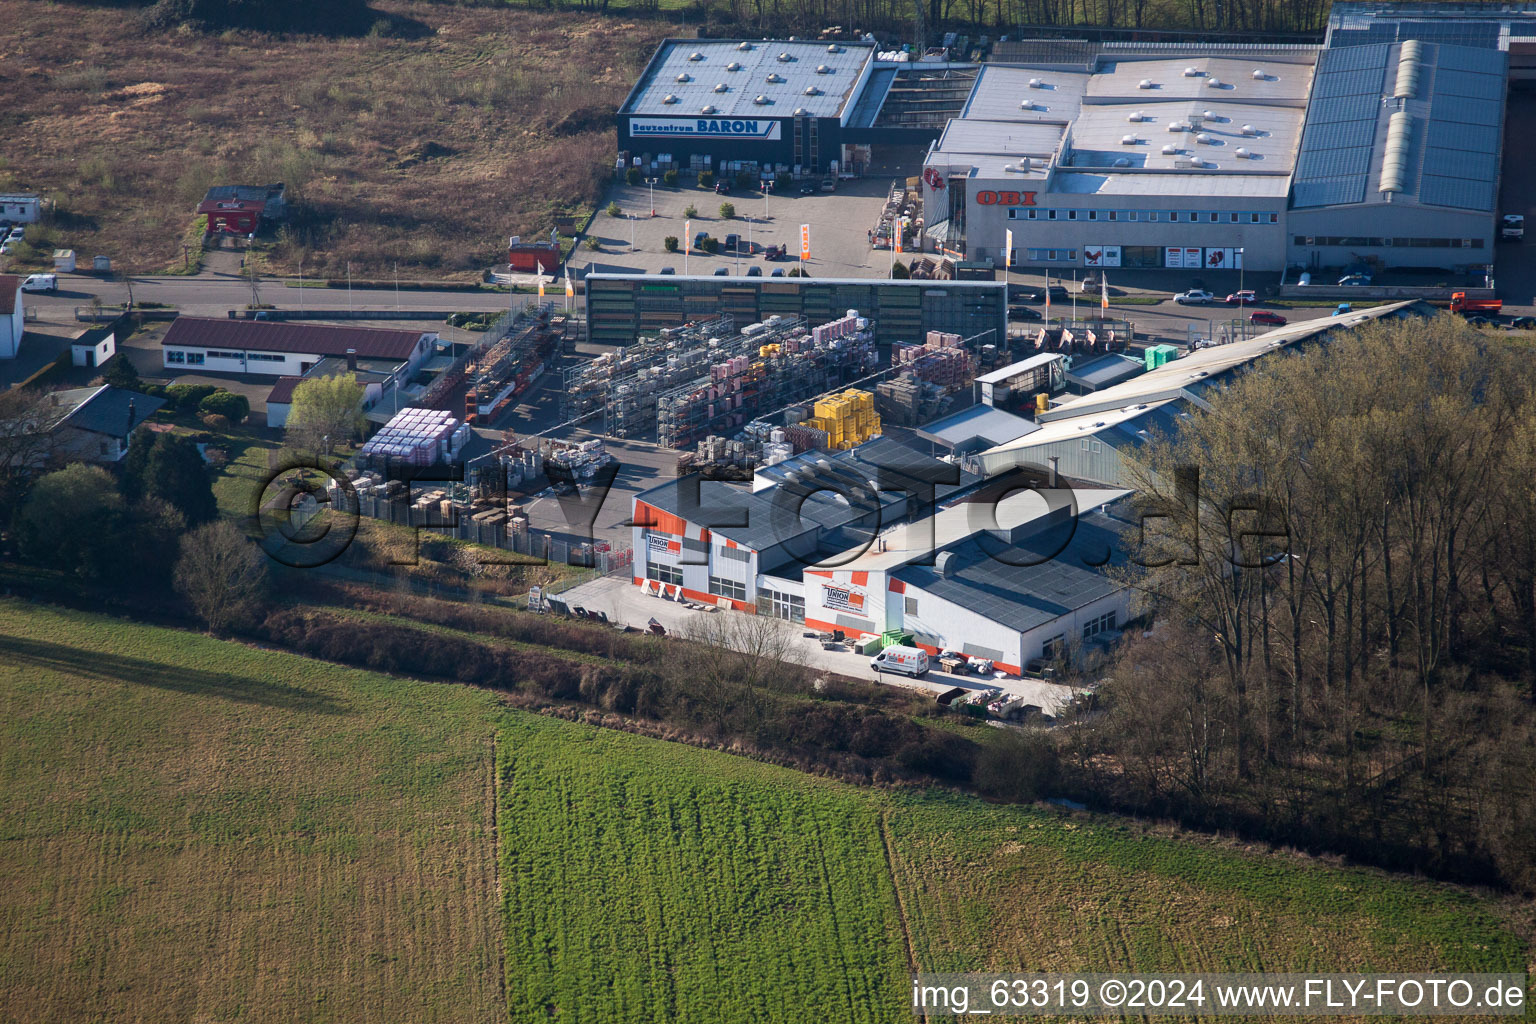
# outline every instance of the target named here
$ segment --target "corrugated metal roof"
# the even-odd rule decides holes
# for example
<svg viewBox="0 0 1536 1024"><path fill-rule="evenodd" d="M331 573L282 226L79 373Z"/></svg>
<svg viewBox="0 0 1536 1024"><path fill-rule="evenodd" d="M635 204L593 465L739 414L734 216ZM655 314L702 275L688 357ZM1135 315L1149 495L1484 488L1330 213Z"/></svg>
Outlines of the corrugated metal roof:
<svg viewBox="0 0 1536 1024"><path fill-rule="evenodd" d="M280 376L266 398L267 405L278 404L291 404L294 390L298 384L302 382L305 378L297 376Z"/></svg>
<svg viewBox="0 0 1536 1024"><path fill-rule="evenodd" d="M1090 75L1085 72L1077 72L984 65L962 113L962 117L987 120L1025 122L1034 121L1069 121L1077 116ZM1030 80L1040 80L1039 88L1030 88ZM1022 106L1026 101L1030 108Z"/></svg>
<svg viewBox="0 0 1536 1024"><path fill-rule="evenodd" d="M15 275L0 275L0 315L7 316L14 315L21 278Z"/></svg>
<svg viewBox="0 0 1536 1024"><path fill-rule="evenodd" d="M425 331L288 322L269 322L181 316L174 320L161 343L163 347L195 347L344 356L350 348L359 356L408 361Z"/></svg>

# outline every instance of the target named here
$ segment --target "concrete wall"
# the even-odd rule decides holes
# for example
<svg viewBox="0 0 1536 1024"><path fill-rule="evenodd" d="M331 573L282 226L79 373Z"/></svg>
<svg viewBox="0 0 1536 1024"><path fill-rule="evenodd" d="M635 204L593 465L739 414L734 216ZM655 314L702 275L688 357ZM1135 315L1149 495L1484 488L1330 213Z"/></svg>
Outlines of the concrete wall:
<svg viewBox="0 0 1536 1024"><path fill-rule="evenodd" d="M9 359L17 356L24 329L24 316L23 293L17 292L12 315L0 319L0 359Z"/></svg>
<svg viewBox="0 0 1536 1024"><path fill-rule="evenodd" d="M1494 262L1495 215L1397 204L1372 204L1363 206L1292 210L1287 220L1287 263L1298 266L1342 267L1371 256L1389 267L1428 267L1449 269ZM1471 241L1474 247L1430 247L1362 244L1368 239L1461 239ZM1307 244L1306 238L1346 239L1348 244L1336 245Z"/></svg>

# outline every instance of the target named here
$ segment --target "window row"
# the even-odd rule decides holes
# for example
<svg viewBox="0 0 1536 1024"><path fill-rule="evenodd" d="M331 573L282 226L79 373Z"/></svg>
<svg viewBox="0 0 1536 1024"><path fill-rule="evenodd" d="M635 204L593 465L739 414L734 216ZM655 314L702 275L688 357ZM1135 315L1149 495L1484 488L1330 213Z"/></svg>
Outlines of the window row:
<svg viewBox="0 0 1536 1024"><path fill-rule="evenodd" d="M204 353L167 349L166 354L166 362L170 364L193 365L203 365L205 361Z"/></svg>
<svg viewBox="0 0 1536 1024"><path fill-rule="evenodd" d="M1082 636L1084 642L1099 633L1113 631L1116 627L1117 613L1112 611L1087 622L1083 627Z"/></svg>
<svg viewBox="0 0 1536 1024"><path fill-rule="evenodd" d="M739 601L745 601L747 590L745 583L739 582L719 577L710 576L708 585L710 594L728 598Z"/></svg>
<svg viewBox="0 0 1536 1024"><path fill-rule="evenodd" d="M1399 247L1404 248L1466 248L1479 249L1484 248L1484 239L1403 237L1337 236L1311 236L1295 235L1292 243L1297 246Z"/></svg>
<svg viewBox="0 0 1536 1024"><path fill-rule="evenodd" d="M1027 250L1029 262L1065 262L1076 263L1078 256L1078 249L1062 249L1030 248Z"/></svg>
<svg viewBox="0 0 1536 1024"><path fill-rule="evenodd" d="M744 563L749 563L751 559L751 551L739 548L720 547L716 549L717 555L723 558Z"/></svg>
<svg viewBox="0 0 1536 1024"><path fill-rule="evenodd" d="M1019 219L1057 221L1124 222L1246 225L1278 224L1278 212L1226 211L1132 210L1101 210L1010 208L1009 219Z"/></svg>
<svg viewBox="0 0 1536 1024"><path fill-rule="evenodd" d="M681 585L683 581L683 574L681 569L677 567L648 561L646 571L646 578L666 584Z"/></svg>
<svg viewBox="0 0 1536 1024"><path fill-rule="evenodd" d="M781 593L769 590L759 593L759 608L766 611L773 617L790 621L803 623L805 619L805 602L802 596Z"/></svg>

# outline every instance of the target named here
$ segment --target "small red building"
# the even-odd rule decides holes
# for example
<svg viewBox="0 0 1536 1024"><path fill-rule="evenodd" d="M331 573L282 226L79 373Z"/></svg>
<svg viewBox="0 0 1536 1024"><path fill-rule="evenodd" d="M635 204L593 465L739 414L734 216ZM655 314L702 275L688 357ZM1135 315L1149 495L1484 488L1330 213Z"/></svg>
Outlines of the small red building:
<svg viewBox="0 0 1536 1024"><path fill-rule="evenodd" d="M555 274L560 264L560 251L558 243L558 235L553 231L548 239L531 238L526 240L513 235L509 245L508 260L511 271L532 273L538 271L541 265L544 274Z"/></svg>
<svg viewBox="0 0 1536 1024"><path fill-rule="evenodd" d="M250 234L257 231L263 219L280 220L285 209L285 190L282 182L272 185L255 187L247 186L216 186L208 190L195 212L207 217L207 232L211 234L227 233Z"/></svg>

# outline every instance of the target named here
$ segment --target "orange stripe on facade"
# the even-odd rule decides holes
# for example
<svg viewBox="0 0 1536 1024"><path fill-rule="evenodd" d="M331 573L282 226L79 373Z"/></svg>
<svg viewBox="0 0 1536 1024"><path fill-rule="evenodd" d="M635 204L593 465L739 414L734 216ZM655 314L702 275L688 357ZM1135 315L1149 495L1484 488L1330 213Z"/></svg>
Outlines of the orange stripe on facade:
<svg viewBox="0 0 1536 1024"><path fill-rule="evenodd" d="M851 575L851 581L854 586L867 586L869 573L866 571L854 571Z"/></svg>

